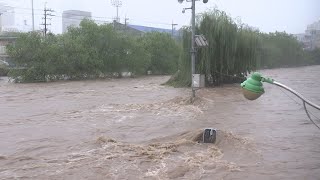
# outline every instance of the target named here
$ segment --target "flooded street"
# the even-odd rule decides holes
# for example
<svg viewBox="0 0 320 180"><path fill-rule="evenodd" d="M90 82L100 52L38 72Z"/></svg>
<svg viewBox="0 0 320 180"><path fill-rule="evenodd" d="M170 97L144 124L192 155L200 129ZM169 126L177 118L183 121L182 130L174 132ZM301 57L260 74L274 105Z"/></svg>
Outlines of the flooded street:
<svg viewBox="0 0 320 180"><path fill-rule="evenodd" d="M117 79L90 81L64 82L41 84L17 84L9 83L4 79L0 80L0 179L211 179L314 179L320 179L320 131L309 120L299 99L273 85L265 84L266 93L256 101L246 101L241 93L240 85L226 85L222 87L202 89L196 92L198 97L193 105L189 103L190 89L161 86L171 77L165 76L131 79ZM320 105L320 66L267 70L260 71L265 75L293 88L315 103ZM203 128L218 128L217 142L215 145L198 143ZM310 107L308 109L319 118L320 112ZM320 125L320 120L314 121Z"/></svg>

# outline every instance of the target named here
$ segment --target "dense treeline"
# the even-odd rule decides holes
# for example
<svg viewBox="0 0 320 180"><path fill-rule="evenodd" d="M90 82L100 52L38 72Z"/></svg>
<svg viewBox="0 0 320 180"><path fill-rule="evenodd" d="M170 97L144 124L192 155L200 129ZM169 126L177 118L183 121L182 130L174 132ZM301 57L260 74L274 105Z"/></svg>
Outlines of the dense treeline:
<svg viewBox="0 0 320 180"><path fill-rule="evenodd" d="M259 57L257 61L258 67L263 68L269 68L284 67L297 66L306 65L311 63L305 56L302 46L293 36L288 34L284 32L278 32L266 34L260 33L260 38L261 40L259 53Z"/></svg>
<svg viewBox="0 0 320 180"><path fill-rule="evenodd" d="M191 82L190 44L191 40L191 32L189 26L181 30L182 38L178 43L170 35L161 33L147 33L140 37L134 36L125 31L116 31L112 25L98 25L89 20L84 20L78 28L70 28L68 32L62 35L56 35L50 34L45 37L36 33L21 33L15 44L8 45L8 54L16 67L10 70L9 75L17 82L43 82L64 79L83 79L121 76L121 72L130 72L136 75L142 75L152 70L153 74L176 74L168 83L177 86L189 86ZM245 76L253 70L265 68L290 67L306 65L320 64L320 50L304 51L301 44L291 35L284 32L262 33L255 29L234 20L222 11L215 10L198 15L196 26L196 34L203 34L209 42L209 47L197 49L196 68L197 73L206 75L207 85L218 85L224 83L230 83L242 81Z"/></svg>
<svg viewBox="0 0 320 180"><path fill-rule="evenodd" d="M312 52L304 51L301 44L291 35L284 32L279 32L266 34L240 23L238 23L228 16L224 11L214 10L197 16L196 33L205 35L209 43L209 47L197 49L196 69L196 73L201 74L205 74L207 85L218 85L224 83L232 83L242 81L245 76L252 71L263 68L290 67L295 66L320 64L320 55L318 49ZM191 82L190 46L191 33L189 28L183 29L183 50L181 53L179 72L167 83L177 86L190 86Z"/></svg>
<svg viewBox="0 0 320 180"><path fill-rule="evenodd" d="M19 82L41 82L58 80L63 79L82 79L121 76L121 72L130 72L135 75L146 74L149 70L159 74L168 74L176 71L179 57L179 46L168 34L156 33L149 33L142 37L133 37L123 32L115 31L112 25L98 25L89 20L84 20L81 24L79 28L70 28L68 32L62 35L56 35L50 34L45 37L36 33L25 33L20 35L15 44L8 46L8 53L17 68L12 69L9 74L13 79Z"/></svg>

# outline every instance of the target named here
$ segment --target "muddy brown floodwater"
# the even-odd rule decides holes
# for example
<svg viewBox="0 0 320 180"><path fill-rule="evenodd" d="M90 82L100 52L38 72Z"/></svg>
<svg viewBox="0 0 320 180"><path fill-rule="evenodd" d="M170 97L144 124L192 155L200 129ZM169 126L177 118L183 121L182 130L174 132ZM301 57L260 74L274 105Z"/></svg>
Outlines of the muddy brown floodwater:
<svg viewBox="0 0 320 180"><path fill-rule="evenodd" d="M197 90L198 97L193 105L188 100L190 89L166 87L160 84L167 81L169 77L148 77L133 79L123 79L35 84L18 84L8 83L3 77L0 84L0 179L198 179L298 179L320 179L320 131L308 119L298 99L274 86L265 84L266 94L256 101L248 101L242 96L239 85L226 85L222 87ZM315 103L320 104L320 66L286 69L264 70L261 72L297 90ZM204 128L218 128L218 138L215 145L198 143L199 138ZM309 108L314 115L320 117L320 113L316 109Z"/></svg>

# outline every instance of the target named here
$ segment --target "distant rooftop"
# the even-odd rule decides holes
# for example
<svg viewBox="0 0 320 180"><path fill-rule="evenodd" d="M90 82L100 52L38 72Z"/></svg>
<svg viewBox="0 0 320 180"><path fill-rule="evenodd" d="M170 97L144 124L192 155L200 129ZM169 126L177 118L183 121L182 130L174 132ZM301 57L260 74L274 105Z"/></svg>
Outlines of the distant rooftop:
<svg viewBox="0 0 320 180"><path fill-rule="evenodd" d="M92 15L92 13L91 12L76 10L67 10L62 12L64 13L62 14L63 18L72 17L76 16L77 18L77 16L82 17L86 17L90 18Z"/></svg>
<svg viewBox="0 0 320 180"><path fill-rule="evenodd" d="M170 33L170 34L173 32L171 31L173 30L169 29L158 28L145 26L135 25L128 25L129 27L145 33L154 32L166 33ZM174 34L175 36L178 35L178 31L176 30L174 30Z"/></svg>

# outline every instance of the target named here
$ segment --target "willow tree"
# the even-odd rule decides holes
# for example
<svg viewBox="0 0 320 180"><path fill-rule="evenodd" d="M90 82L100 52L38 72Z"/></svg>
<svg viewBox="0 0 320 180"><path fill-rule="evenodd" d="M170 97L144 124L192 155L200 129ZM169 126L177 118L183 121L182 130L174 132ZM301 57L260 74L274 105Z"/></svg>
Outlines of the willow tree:
<svg viewBox="0 0 320 180"><path fill-rule="evenodd" d="M215 9L215 10L199 15L197 19L196 28L196 34L203 34L207 39L209 43L209 46L205 48L197 49L196 66L197 73L204 74L206 75L207 84L213 84L217 85L224 83L235 82L241 80L245 75L256 67L256 60L259 41L258 32L246 26L238 24L224 12ZM191 85L190 63L190 38L191 34L189 28L185 28L183 35L183 44L184 50L182 53L180 60L180 73L175 80L171 81L170 84L181 85Z"/></svg>

